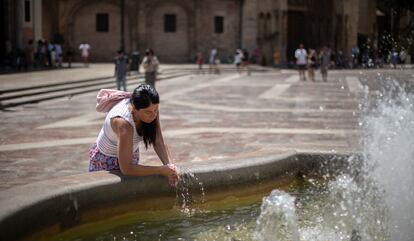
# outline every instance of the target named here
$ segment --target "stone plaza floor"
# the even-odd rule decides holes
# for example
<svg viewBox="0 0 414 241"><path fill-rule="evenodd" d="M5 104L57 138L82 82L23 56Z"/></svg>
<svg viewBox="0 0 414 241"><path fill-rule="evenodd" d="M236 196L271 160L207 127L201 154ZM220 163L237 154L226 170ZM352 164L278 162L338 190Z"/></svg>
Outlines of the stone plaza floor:
<svg viewBox="0 0 414 241"><path fill-rule="evenodd" d="M269 68L264 71L254 72L250 75L229 70L217 75L199 74L188 69L196 69L196 65L165 65L162 70L187 71L188 74L159 81L156 86L161 98L160 115L164 138L177 164L228 160L269 155L290 151L320 153L342 153L359 152L361 148L359 141L361 135L359 127L361 112L360 104L367 91L361 83L361 78L375 79L379 73L395 74L394 70L332 70L329 74L328 82L322 82L318 71L316 75L316 82L300 81L296 71ZM59 98L34 104L28 104L2 110L0 122L0 190L50 178L88 172L88 148L94 143L101 127L104 115L95 111L96 91L83 94ZM77 80L113 76L113 68L112 64L92 64L90 68L80 68L0 75L0 91L11 88ZM153 150L147 150L141 145L141 164L155 165L160 163ZM413 81L414 75L412 68L401 72L408 81ZM135 84L127 86L129 90L133 90ZM368 91L376 91L372 86Z"/></svg>

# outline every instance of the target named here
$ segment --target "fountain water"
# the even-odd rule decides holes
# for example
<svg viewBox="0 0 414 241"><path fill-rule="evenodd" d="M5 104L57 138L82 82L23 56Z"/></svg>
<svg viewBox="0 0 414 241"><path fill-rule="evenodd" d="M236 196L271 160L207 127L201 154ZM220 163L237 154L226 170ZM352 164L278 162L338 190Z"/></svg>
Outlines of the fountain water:
<svg viewBox="0 0 414 241"><path fill-rule="evenodd" d="M391 240L411 240L414 236L414 211L412 211L414 204L414 103L413 89L409 84L401 85L401 81L389 76L384 77L389 80L379 95L379 100L376 108L368 114L364 120L365 140L364 144L365 148L364 158L367 164L367 170L378 185L384 192L384 199L390 215L388 222Z"/></svg>
<svg viewBox="0 0 414 241"><path fill-rule="evenodd" d="M299 237L297 221L297 217L295 211L295 198L288 194L282 191L275 189L269 196L264 198L261 208L261 213L257 220L257 229L254 236L255 236L257 240L288 240L299 241Z"/></svg>
<svg viewBox="0 0 414 241"><path fill-rule="evenodd" d="M191 209L191 203L205 203L205 194L203 184L191 171L184 168L180 168L180 173L181 179L176 188L176 202L177 202L176 206L179 206L182 213L188 216L190 216L197 210ZM197 192L200 192L200 196L198 200L195 200L194 197Z"/></svg>
<svg viewBox="0 0 414 241"><path fill-rule="evenodd" d="M282 192L274 191L267 197L263 199L260 216L257 221L256 236L260 240L349 240L353 241L362 240L387 240L410 241L414 236L414 213L412 209L414 205L414 150L414 95L409 93L412 89L408 86L401 87L401 81L396 80L385 82L385 86L377 86L376 99L371 99L369 90L361 106L364 114L360 124L364 133L361 142L364 148L362 166L357 164L352 157L348 160L349 166L345 174L340 175L328 183L328 188L319 194L325 195L324 203L313 208L319 210L308 222L301 222L296 216L304 216L301 205L293 205L297 201L294 197ZM392 76L378 76L388 80L392 80ZM293 234L288 239L280 234Z"/></svg>

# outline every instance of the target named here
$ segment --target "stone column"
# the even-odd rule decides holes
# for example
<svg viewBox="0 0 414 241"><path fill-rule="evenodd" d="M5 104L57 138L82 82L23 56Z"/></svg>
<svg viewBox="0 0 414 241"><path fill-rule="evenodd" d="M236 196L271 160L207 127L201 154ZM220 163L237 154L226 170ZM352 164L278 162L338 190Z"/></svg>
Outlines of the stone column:
<svg viewBox="0 0 414 241"><path fill-rule="evenodd" d="M147 47L150 34L149 35L150 30L147 28L148 24L147 21L149 21L146 17L146 16L145 12L148 11L148 8L144 2L141 1L136 4L138 4L137 29L138 50L141 54L142 57Z"/></svg>
<svg viewBox="0 0 414 241"><path fill-rule="evenodd" d="M34 42L38 41L39 39L43 38L42 33L42 0L33 0L33 22Z"/></svg>
<svg viewBox="0 0 414 241"><path fill-rule="evenodd" d="M283 64L287 63L287 57L286 55L287 47L288 31L287 33L288 23L288 5L287 0L280 0L279 3L279 18L280 22L279 27L279 46L281 53L281 61Z"/></svg>
<svg viewBox="0 0 414 241"><path fill-rule="evenodd" d="M188 34L188 45L189 43L188 51L188 55L186 60L184 61L192 61L192 57L196 55L197 51L196 37L197 21L197 14L196 12L199 7L198 6L197 1L193 1L188 4L191 6L189 9L194 9L189 11L186 8L185 10L187 14Z"/></svg>
<svg viewBox="0 0 414 241"><path fill-rule="evenodd" d="M128 37L130 41L129 42L129 48L131 52L135 51L139 51L138 46L138 19L139 7L137 2L135 1L131 1L133 2L128 2L127 14L129 21L129 31L130 33Z"/></svg>
<svg viewBox="0 0 414 241"><path fill-rule="evenodd" d="M352 47L357 45L358 32L359 16L359 0L348 0L350 1L345 1L343 2L344 6L344 10L343 14L347 17L347 21L344 22L344 25L346 33L344 42L345 44L343 51L348 60L352 59L351 55L351 51Z"/></svg>
<svg viewBox="0 0 414 241"><path fill-rule="evenodd" d="M15 14L16 20L16 30L17 30L15 35L16 35L15 43L12 43L12 47L15 48L23 48L24 44L23 41L24 21L24 0L20 0L16 2L16 16Z"/></svg>
<svg viewBox="0 0 414 241"><path fill-rule="evenodd" d="M244 4L242 12L243 13L242 20L242 48L246 48L250 53L254 50L257 44L256 39L257 41L257 1L253 0L244 0Z"/></svg>

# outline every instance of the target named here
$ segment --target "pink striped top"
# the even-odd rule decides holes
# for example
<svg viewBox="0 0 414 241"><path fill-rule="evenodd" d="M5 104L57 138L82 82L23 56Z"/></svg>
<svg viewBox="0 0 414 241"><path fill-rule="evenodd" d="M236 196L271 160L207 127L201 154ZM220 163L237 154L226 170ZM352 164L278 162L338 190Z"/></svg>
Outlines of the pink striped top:
<svg viewBox="0 0 414 241"><path fill-rule="evenodd" d="M142 141L142 136L138 135L133 117L128 107L129 107L130 102L128 98L122 100L113 107L108 113L106 117L102 128L98 136L97 141L97 146L101 152L105 155L113 157L117 157L118 155L117 151L118 145L118 138L116 134L113 130L111 126L111 119L115 117L120 117L126 120L132 125L134 134L133 135L133 150L134 152L138 151L139 146L139 142Z"/></svg>

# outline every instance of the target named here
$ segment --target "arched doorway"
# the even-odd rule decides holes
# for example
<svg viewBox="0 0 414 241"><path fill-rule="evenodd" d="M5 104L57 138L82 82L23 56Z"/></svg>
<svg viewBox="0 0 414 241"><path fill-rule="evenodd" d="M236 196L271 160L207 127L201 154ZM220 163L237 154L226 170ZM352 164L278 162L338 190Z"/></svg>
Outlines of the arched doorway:
<svg viewBox="0 0 414 241"><path fill-rule="evenodd" d="M188 15L185 9L176 3L172 2L164 2L155 6L152 12L152 17L150 14L151 21L149 25L150 37L151 41L149 42L151 46L147 46L153 48L156 54L159 58L161 62L183 62L188 61L189 41Z"/></svg>
<svg viewBox="0 0 414 241"><path fill-rule="evenodd" d="M73 17L73 30L72 34L73 38L73 46L76 50L80 43L85 41L91 45L91 61L112 61L115 56L117 51L120 47L120 9L119 5L116 5L109 2L101 1L96 1L89 4L86 4L76 11ZM125 15L125 49L128 53L130 44L129 41L130 31L128 17Z"/></svg>

